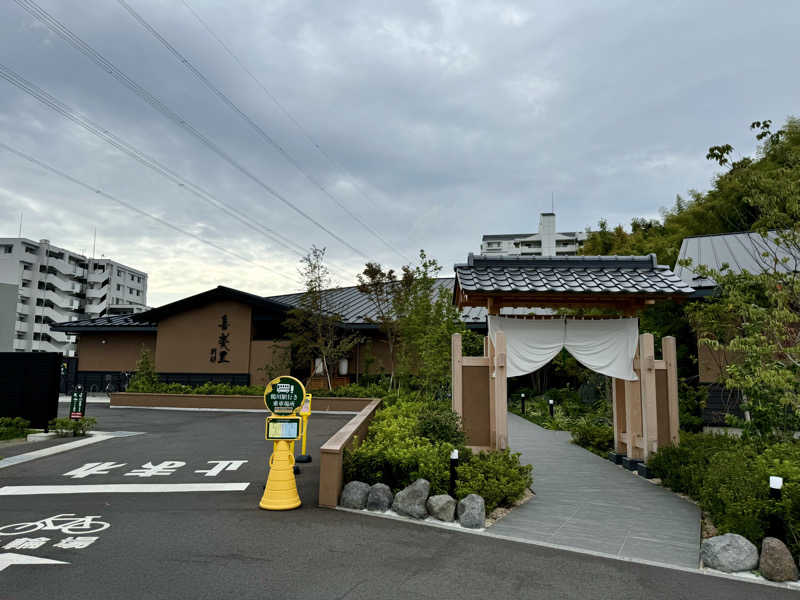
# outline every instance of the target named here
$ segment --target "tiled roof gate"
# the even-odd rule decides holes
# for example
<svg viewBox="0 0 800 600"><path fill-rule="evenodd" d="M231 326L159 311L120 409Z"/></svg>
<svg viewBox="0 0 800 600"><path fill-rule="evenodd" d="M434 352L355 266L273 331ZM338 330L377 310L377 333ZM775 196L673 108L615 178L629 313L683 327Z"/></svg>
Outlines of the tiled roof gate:
<svg viewBox="0 0 800 600"><path fill-rule="evenodd" d="M487 257L470 255L467 264L455 265L456 279L455 300L459 307L488 307L492 300L497 307L538 307L597 306L617 308L627 315L659 299L683 299L693 292L692 288L673 273L668 267L657 264L655 255L637 256Z"/></svg>
<svg viewBox="0 0 800 600"><path fill-rule="evenodd" d="M455 265L454 303L462 310L481 307L491 315L507 314L511 311L535 317L535 309L570 308L607 308L627 316L634 316L646 306L660 300L685 300L695 291L667 267L658 264L655 256L476 256L470 253L467 263ZM645 461L659 444L678 443L678 414L676 350L675 337L662 337L662 358L657 360L652 333L639 334L637 355L633 365L638 380L612 379L614 438L615 452L631 459L632 463ZM505 331L498 330L488 337L483 357L463 357L460 334L454 334L452 341L452 407L461 417L469 443L503 449L507 443L507 348ZM486 433L479 442L476 432Z"/></svg>

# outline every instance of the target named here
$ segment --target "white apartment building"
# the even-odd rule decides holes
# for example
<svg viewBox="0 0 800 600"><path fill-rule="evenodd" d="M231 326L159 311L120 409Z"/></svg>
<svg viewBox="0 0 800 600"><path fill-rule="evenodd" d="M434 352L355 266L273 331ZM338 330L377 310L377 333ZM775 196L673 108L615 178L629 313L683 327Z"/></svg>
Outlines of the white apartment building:
<svg viewBox="0 0 800 600"><path fill-rule="evenodd" d="M481 246L481 254L486 255L558 256L575 256L588 236L585 232L556 232L556 213L540 213L538 233L483 235Z"/></svg>
<svg viewBox="0 0 800 600"><path fill-rule="evenodd" d="M67 356L75 356L75 336L49 330L49 324L146 310L147 274L105 258L95 259L51 245L46 238L38 242L25 238L0 238L0 351L60 352Z"/></svg>

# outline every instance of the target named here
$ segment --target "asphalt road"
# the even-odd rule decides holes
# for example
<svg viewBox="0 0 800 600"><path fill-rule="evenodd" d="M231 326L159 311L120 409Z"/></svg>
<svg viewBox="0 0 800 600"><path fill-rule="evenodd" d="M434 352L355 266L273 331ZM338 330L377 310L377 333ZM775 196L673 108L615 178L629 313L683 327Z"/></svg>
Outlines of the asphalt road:
<svg viewBox="0 0 800 600"><path fill-rule="evenodd" d="M92 535L98 539L84 549L55 548L67 535L59 531L43 531L17 536L0 536L0 546L18 538L49 537L47 543L37 549L4 549L0 551L63 561L70 564L12 565L0 572L0 599L76 598L85 599L225 598L326 599L426 598L447 599L525 598L702 599L797 598L797 592L677 570L654 567L315 507L319 444L350 417L314 414L310 427L313 460L296 479L304 505L295 511L271 512L258 509L268 449L263 437L263 415L248 413L214 413L113 409L91 406L91 412L99 421L98 429L148 432L138 436L114 439L0 470L0 486L73 484L250 482L246 491L220 492L0 496L0 526L43 519L57 514L94 515L111 527ZM143 478L124 475L129 471L165 461L186 462L171 475ZM63 475L90 462L125 464L81 479ZM238 468L210 478L194 471L210 469L214 460L248 460Z"/></svg>

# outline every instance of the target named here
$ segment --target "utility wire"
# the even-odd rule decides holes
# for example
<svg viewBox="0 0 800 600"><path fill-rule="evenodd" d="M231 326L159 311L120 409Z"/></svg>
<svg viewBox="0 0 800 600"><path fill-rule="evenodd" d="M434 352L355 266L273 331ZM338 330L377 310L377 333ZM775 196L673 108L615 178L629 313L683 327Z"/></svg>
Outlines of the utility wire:
<svg viewBox="0 0 800 600"><path fill-rule="evenodd" d="M352 175L343 165L327 152L323 148L311 135L308 131L291 113L269 90L264 83L251 72L244 63L214 31L208 24L189 4L186 0L181 0L183 4L208 33L255 83L259 86L264 93L298 129L312 146L332 165L349 177L352 185L365 200L377 208L376 202L368 195L357 182L357 178ZM413 262L413 261L389 244L392 250L406 261Z"/></svg>
<svg viewBox="0 0 800 600"><path fill-rule="evenodd" d="M279 200L298 214L315 225L355 253L369 260L368 256L286 198L237 161L229 154L193 126L190 122L167 106L160 100L129 77L60 22L32 0L14 0L18 5L124 85L167 118L186 130L212 151L275 198Z"/></svg>
<svg viewBox="0 0 800 600"><path fill-rule="evenodd" d="M287 238L269 228L254 222L254 220L226 203L218 199L205 189L183 178L160 162L129 144L108 130L84 116L34 84L28 81L0 62L0 77L38 100L43 104L60 114L152 170L165 177L209 204L221 210L249 228L284 246L288 246L291 251L302 257L307 251Z"/></svg>
<svg viewBox="0 0 800 600"><path fill-rule="evenodd" d="M146 20L132 7L124 0L116 0L129 14L137 22L159 42L185 67L202 83L243 120L258 134L260 138L276 150L296 169L305 176L308 181L317 188L352 218L388 248L403 259L406 258L385 240L379 233L351 211L319 181L305 169L298 161L222 91L216 86L184 55L179 51L167 40Z"/></svg>
<svg viewBox="0 0 800 600"><path fill-rule="evenodd" d="M139 208L104 191L74 177L0 141L0 148L32 163L49 172L57 175L73 183L143 216L153 220L177 232L190 237L217 250L250 264L270 272L285 279L286 275L237 253L229 250L213 242L173 224L168 221ZM299 280L293 279L294 283L300 284Z"/></svg>

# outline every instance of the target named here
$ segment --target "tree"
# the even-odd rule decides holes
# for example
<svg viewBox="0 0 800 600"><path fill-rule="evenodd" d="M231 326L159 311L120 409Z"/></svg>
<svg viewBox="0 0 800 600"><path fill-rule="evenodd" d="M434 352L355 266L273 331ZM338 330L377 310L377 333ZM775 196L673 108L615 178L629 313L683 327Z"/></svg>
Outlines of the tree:
<svg viewBox="0 0 800 600"><path fill-rule="evenodd" d="M460 318L459 311L452 303L449 289L438 285L436 278L441 269L436 260L429 257L420 249L420 263L415 266L404 266L394 304L398 336L398 373L407 379L416 378L423 391L430 392L444 388L450 379L451 337L453 333L463 333L467 330Z"/></svg>
<svg viewBox="0 0 800 600"><path fill-rule="evenodd" d="M301 267L299 271L306 287L297 308L290 310L286 322L287 331L296 360L302 365L312 364L316 359L320 359L329 389L333 389L330 372L331 365L347 355L360 339L357 335L346 332L341 326L341 316L337 314L325 291L331 287L331 279L329 270L324 262L326 249L313 246L311 251L301 259Z"/></svg>
<svg viewBox="0 0 800 600"><path fill-rule="evenodd" d="M397 295L400 289L394 270L390 269L385 272L379 263L367 262L362 273L357 276L358 284L357 289L362 293L368 296L374 306L377 317L366 319L370 322L378 325L380 331L385 335L389 351L390 365L390 371L389 390L393 385L395 370L394 366L395 360L395 349L398 333L397 320L395 314L395 304Z"/></svg>
<svg viewBox="0 0 800 600"><path fill-rule="evenodd" d="M746 433L762 438L775 436L787 438L800 426L800 121L790 118L785 127L772 134L769 121L755 121L750 127L758 132L757 139L764 142L755 159L729 160L732 149L729 145L711 147L708 156L723 166L730 165L730 170L717 178L717 182L726 181L734 173L741 198L754 218L753 228L772 243L764 244L758 257L762 270L757 273L734 273L725 264L718 271L696 266L697 275L713 279L717 285L715 295L687 309L700 343L731 360L723 367L721 379L727 387L741 391L745 400L744 408L750 412L751 420L744 424Z"/></svg>

